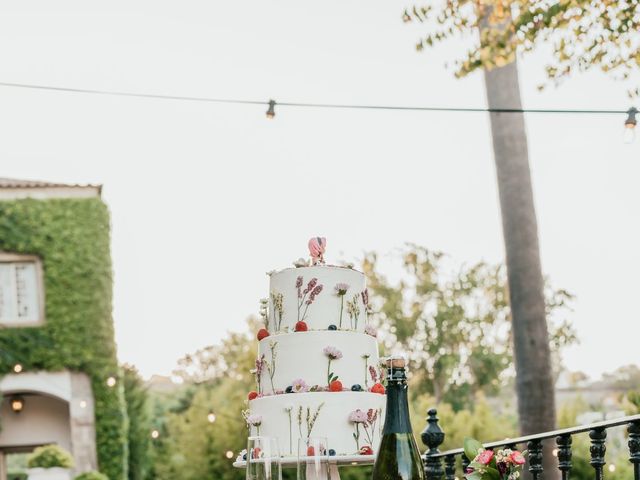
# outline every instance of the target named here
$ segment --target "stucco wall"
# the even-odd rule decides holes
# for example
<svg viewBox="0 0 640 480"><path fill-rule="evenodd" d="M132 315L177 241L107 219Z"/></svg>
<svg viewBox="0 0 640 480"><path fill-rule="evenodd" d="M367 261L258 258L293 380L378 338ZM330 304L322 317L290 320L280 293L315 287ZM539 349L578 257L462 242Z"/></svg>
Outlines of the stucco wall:
<svg viewBox="0 0 640 480"><path fill-rule="evenodd" d="M69 406L65 401L50 397L38 395L24 396L25 402L24 410L18 415L11 410L9 397L4 397L0 411L0 416L2 420L2 430L0 434L0 447L11 447L55 443L71 452L71 435L69 411Z"/></svg>

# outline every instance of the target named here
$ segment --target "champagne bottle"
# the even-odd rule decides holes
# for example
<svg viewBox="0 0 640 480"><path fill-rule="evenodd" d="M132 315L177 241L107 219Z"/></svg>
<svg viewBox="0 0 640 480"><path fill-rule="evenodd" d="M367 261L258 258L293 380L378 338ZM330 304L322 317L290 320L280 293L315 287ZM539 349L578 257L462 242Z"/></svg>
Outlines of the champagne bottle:
<svg viewBox="0 0 640 480"><path fill-rule="evenodd" d="M387 388L386 392L387 398L385 419L382 437L371 480L425 480L425 475L422 460L413 434L409 416L406 373L406 359L402 356L393 356L387 359L386 366Z"/></svg>

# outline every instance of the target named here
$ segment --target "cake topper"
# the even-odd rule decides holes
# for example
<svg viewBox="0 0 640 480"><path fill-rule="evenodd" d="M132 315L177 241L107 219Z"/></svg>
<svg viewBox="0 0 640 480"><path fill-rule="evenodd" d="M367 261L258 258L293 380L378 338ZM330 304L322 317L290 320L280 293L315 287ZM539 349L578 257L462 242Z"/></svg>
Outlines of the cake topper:
<svg viewBox="0 0 640 480"><path fill-rule="evenodd" d="M308 245L310 254L312 261L312 265L324 265L325 263L323 256L325 252L326 248L326 238L322 237L314 237L309 240Z"/></svg>

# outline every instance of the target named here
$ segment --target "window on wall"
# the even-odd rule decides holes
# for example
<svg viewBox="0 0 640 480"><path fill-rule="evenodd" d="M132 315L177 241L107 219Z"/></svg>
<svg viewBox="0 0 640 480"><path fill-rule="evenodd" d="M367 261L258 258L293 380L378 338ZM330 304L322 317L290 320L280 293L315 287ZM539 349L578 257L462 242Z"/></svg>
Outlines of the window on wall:
<svg viewBox="0 0 640 480"><path fill-rule="evenodd" d="M43 296L40 261L35 257L0 253L0 324L7 326L23 326L36 325L44 321L43 308Z"/></svg>

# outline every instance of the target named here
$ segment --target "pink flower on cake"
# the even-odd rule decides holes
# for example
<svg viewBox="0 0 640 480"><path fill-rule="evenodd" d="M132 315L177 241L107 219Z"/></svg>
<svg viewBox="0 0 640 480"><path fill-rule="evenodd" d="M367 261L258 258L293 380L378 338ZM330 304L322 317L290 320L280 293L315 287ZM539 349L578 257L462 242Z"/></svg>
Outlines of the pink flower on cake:
<svg viewBox="0 0 640 480"><path fill-rule="evenodd" d="M258 427L261 425L262 421L262 416L260 415L254 414L250 414L246 419L248 425Z"/></svg>
<svg viewBox="0 0 640 480"><path fill-rule="evenodd" d="M324 264L324 260L323 255L326 249L326 238L322 237L314 237L309 240L308 244L309 250L313 265Z"/></svg>
<svg viewBox="0 0 640 480"><path fill-rule="evenodd" d="M292 382L292 389L294 393L298 393L307 392L309 389L306 383L303 379L297 379Z"/></svg>
<svg viewBox="0 0 640 480"><path fill-rule="evenodd" d="M349 417L349 421L353 423L366 423L367 421L367 413L359 409L356 410L350 413Z"/></svg>
<svg viewBox="0 0 640 480"><path fill-rule="evenodd" d="M327 376L327 385L330 387L333 381L335 381L339 379L338 375L331 371L331 364L333 360L341 359L343 355L341 351L336 348L332 346L328 346L323 349L324 354L328 357Z"/></svg>
<svg viewBox="0 0 640 480"><path fill-rule="evenodd" d="M342 358L343 356L342 352L335 347L331 346L328 346L323 349L324 354L332 360L336 360Z"/></svg>
<svg viewBox="0 0 640 480"><path fill-rule="evenodd" d="M336 295L340 296L344 296L347 292L350 287L348 284L344 283L337 283L334 288L335 290Z"/></svg>
<svg viewBox="0 0 640 480"><path fill-rule="evenodd" d="M366 325L364 331L367 334L373 337L377 337L377 330L374 326L370 325Z"/></svg>

